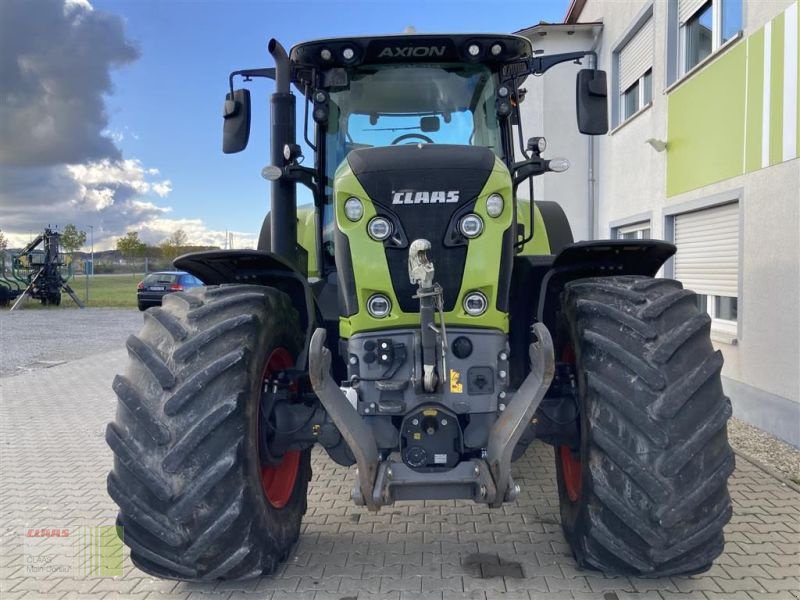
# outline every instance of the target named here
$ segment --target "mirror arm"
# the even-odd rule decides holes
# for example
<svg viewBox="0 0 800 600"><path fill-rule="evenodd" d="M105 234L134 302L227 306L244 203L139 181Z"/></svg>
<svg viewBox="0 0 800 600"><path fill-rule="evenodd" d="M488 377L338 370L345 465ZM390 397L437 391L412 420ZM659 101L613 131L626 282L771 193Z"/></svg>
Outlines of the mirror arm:
<svg viewBox="0 0 800 600"><path fill-rule="evenodd" d="M283 175L285 178L302 184L314 192L316 188L315 182L316 176L316 171L313 169L308 167L304 167L297 164L289 164L284 168Z"/></svg>
<svg viewBox="0 0 800 600"><path fill-rule="evenodd" d="M580 60L587 56L593 57L592 63L596 70L597 58L596 52L592 51L581 51L577 52L565 53L558 54L532 57L527 60L528 74L541 75L554 66L561 63L573 61L577 64L581 64Z"/></svg>
<svg viewBox="0 0 800 600"><path fill-rule="evenodd" d="M547 171L547 161L541 158L537 155L530 159L516 163L513 166L514 175L512 181L515 188L521 183L528 178L543 174Z"/></svg>
<svg viewBox="0 0 800 600"><path fill-rule="evenodd" d="M229 75L229 87L232 96L234 88L233 80L235 76L242 76L246 82L247 81L254 77L265 78L275 80L276 78L276 68L261 68L257 69L246 69L233 71Z"/></svg>

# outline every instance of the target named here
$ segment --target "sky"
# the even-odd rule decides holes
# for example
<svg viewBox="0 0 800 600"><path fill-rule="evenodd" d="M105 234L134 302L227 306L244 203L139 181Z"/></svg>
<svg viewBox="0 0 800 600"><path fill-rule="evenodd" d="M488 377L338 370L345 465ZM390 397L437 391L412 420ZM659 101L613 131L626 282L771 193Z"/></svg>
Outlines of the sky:
<svg viewBox="0 0 800 600"><path fill-rule="evenodd" d="M311 1L171 0L1 0L0 5L0 228L14 248L48 225L62 227L69 222L86 231L93 227L95 249L113 248L118 237L133 229L147 243L158 243L180 227L194 244L224 245L226 230L233 233L235 247L253 247L269 203L269 184L260 177L261 168L269 162L269 98L273 83L265 80L250 82L254 110L249 148L237 155L221 154L222 107L230 70L273 66L265 44L274 36L286 47L315 38L399 33L411 25L419 32L514 32L542 21L561 22L569 0L488 1L440 0L395 2L387 0ZM302 108L298 106L298 121L302 123Z"/></svg>

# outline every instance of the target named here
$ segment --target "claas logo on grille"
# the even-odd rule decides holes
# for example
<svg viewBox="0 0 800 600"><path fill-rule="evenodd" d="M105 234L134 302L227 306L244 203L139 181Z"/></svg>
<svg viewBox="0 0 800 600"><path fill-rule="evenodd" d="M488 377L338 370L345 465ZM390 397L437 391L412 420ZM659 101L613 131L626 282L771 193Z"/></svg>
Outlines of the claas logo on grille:
<svg viewBox="0 0 800 600"><path fill-rule="evenodd" d="M396 205L403 204L407 205L414 204L433 204L456 203L459 201L459 190L441 191L425 191L401 190L393 192L392 204Z"/></svg>

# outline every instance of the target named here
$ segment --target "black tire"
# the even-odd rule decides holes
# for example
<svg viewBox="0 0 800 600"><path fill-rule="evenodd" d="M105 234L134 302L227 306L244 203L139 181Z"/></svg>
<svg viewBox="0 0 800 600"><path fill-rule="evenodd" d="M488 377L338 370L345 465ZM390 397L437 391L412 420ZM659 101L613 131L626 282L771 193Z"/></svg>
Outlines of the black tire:
<svg viewBox="0 0 800 600"><path fill-rule="evenodd" d="M144 312L145 325L138 336L128 337L127 346L130 357L126 373L115 378L113 387L119 399L115 421L108 425L105 438L115 454L114 467L108 477L108 493L120 508L118 523L124 528L122 537L131 550L131 558L138 568L157 577L184 580L244 579L270 573L285 559L299 535L310 475L310 451L302 451L294 485L283 508L276 508L268 501L262 488L257 431L263 369L274 348L284 348L295 358L302 340L296 312L288 296L274 289L249 284L202 288L166 295L163 305Z"/></svg>
<svg viewBox="0 0 800 600"><path fill-rule="evenodd" d="M140 311L144 311L150 306L142 302L137 302L138 310Z"/></svg>
<svg viewBox="0 0 800 600"><path fill-rule="evenodd" d="M563 529L579 565L610 573L650 577L698 573L707 570L724 548L723 528L733 514L726 482L734 469L734 456L728 443L726 427L732 408L722 389L720 373L723 358L710 344L710 317L698 309L695 294L676 281L641 277L611 277L578 280L567 285L562 300L562 326L574 350L581 417L580 449L556 448L557 476Z"/></svg>

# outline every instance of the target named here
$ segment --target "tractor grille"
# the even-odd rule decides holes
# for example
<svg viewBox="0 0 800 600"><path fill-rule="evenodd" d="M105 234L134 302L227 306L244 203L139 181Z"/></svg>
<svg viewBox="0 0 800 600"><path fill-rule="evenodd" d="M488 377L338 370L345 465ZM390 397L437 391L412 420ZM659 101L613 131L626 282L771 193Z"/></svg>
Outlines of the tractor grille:
<svg viewBox="0 0 800 600"><path fill-rule="evenodd" d="M409 243L423 237L431 243L430 257L435 264L435 279L444 289L444 307L446 311L453 310L460 290L467 256L467 242L463 239L454 239L451 235L457 221L454 217L467 213L472 209L494 166L494 154L488 148L480 147L433 144L417 144L355 150L348 155L348 161L354 173L374 204L378 213L399 221L406 241L398 247L386 242L385 251L394 290L401 310L405 312L418 312L420 302L413 298L417 288L409 282L407 263ZM369 257L353 257L354 261L369 260Z"/></svg>

